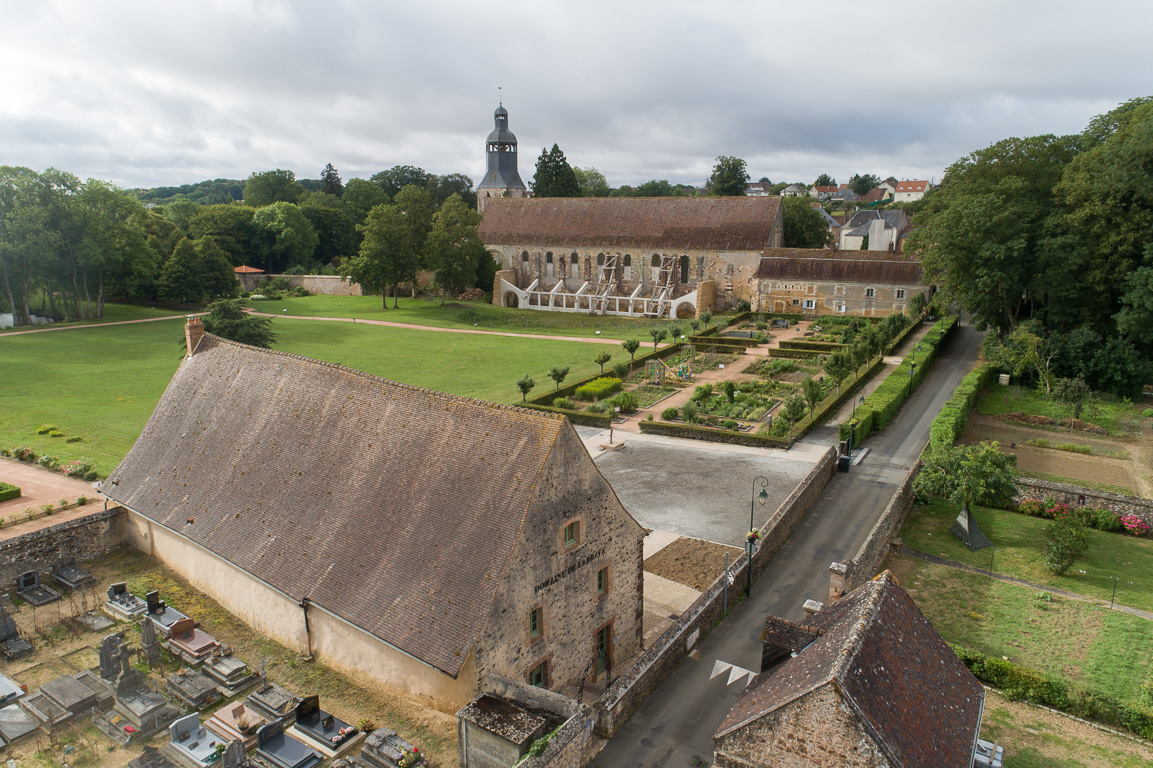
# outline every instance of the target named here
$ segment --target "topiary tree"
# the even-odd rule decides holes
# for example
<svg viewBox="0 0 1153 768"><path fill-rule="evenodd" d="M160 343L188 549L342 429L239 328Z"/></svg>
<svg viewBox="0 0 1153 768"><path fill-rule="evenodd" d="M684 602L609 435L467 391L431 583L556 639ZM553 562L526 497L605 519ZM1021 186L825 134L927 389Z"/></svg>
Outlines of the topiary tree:
<svg viewBox="0 0 1153 768"><path fill-rule="evenodd" d="M694 318L689 321L689 324L693 331L694 335L698 333L701 328L702 324L700 320Z"/></svg>
<svg viewBox="0 0 1153 768"><path fill-rule="evenodd" d="M535 386L535 381L526 373L523 377L516 382L516 386L522 395L522 402L525 402L529 391Z"/></svg>
<svg viewBox="0 0 1153 768"><path fill-rule="evenodd" d="M804 417L806 408L804 396L798 392L786 401L782 410L781 417L789 424L789 436L791 440L794 426L798 422Z"/></svg>
<svg viewBox="0 0 1153 768"><path fill-rule="evenodd" d="M841 382L852 372L852 357L850 351L843 349L832 353L825 363L824 368L825 372L833 379L837 386L837 392L839 396Z"/></svg>
<svg viewBox="0 0 1153 768"><path fill-rule="evenodd" d="M605 351L601 351L593 358L593 362L599 365L601 374L604 374L604 365L611 360L611 354Z"/></svg>
<svg viewBox="0 0 1153 768"><path fill-rule="evenodd" d="M658 345L667 335L667 331L662 328L654 328L649 331L649 334L653 341L654 350Z"/></svg>
<svg viewBox="0 0 1153 768"><path fill-rule="evenodd" d="M1047 568L1054 573L1059 575L1067 572L1077 558L1085 553L1088 547L1088 539L1084 528L1073 515L1064 515L1054 520L1045 527L1045 536L1044 561Z"/></svg>
<svg viewBox="0 0 1153 768"><path fill-rule="evenodd" d="M809 408L810 417L814 411L816 406L822 398L823 394L823 387L821 383L811 377L807 377L802 383L802 390L803 396Z"/></svg>
<svg viewBox="0 0 1153 768"><path fill-rule="evenodd" d="M690 401L685 403L681 408L682 416L685 422L690 424L695 422L696 416L698 412L698 407L694 402Z"/></svg>
<svg viewBox="0 0 1153 768"><path fill-rule="evenodd" d="M700 318L704 328L707 330L710 326L711 322L713 316L711 312L707 311L700 314Z"/></svg>
<svg viewBox="0 0 1153 768"><path fill-rule="evenodd" d="M559 385L568 375L570 368L567 366L552 366L548 373L549 377L556 383L556 389L559 390Z"/></svg>
<svg viewBox="0 0 1153 768"><path fill-rule="evenodd" d="M669 328L669 334L672 341L675 342L681 335L681 330L680 326L676 324L672 324Z"/></svg>
<svg viewBox="0 0 1153 768"><path fill-rule="evenodd" d="M636 339L628 339L622 342L622 346L630 355L630 362L635 361L635 353L640 347L640 342Z"/></svg>

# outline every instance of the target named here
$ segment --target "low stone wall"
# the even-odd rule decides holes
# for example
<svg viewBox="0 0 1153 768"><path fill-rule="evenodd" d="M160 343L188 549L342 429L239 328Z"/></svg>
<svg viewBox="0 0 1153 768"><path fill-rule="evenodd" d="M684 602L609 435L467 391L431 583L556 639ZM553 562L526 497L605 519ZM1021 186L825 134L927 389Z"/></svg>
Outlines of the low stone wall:
<svg viewBox="0 0 1153 768"><path fill-rule="evenodd" d="M641 656L637 661L614 682L595 705L598 733L607 738L615 734L637 708L681 662L698 642L722 617L725 579L723 573ZM759 574L765 568L796 526L820 496L836 471L836 450L830 447L804 479L761 528L763 540L753 557L753 574ZM746 580L747 555L742 554L730 568L736 585Z"/></svg>
<svg viewBox="0 0 1153 768"><path fill-rule="evenodd" d="M12 584L21 573L32 570L49 573L59 557L72 557L79 562L95 559L122 545L125 540L126 508L118 506L25 534L0 542L0 584Z"/></svg>
<svg viewBox="0 0 1153 768"><path fill-rule="evenodd" d="M1088 507L1111 510L1121 515L1135 515L1153 527L1153 500L1098 491L1069 484L1057 483L1029 478L1018 477L1016 482L1018 489L1017 501L1033 500L1044 501L1048 499L1074 507Z"/></svg>
<svg viewBox="0 0 1153 768"><path fill-rule="evenodd" d="M836 570L832 580L829 597L830 603L874 577L889 553L891 541L900 531L912 507L914 498L913 483L922 466L919 461L905 476L888 505L853 558L848 562L843 580L839 585Z"/></svg>

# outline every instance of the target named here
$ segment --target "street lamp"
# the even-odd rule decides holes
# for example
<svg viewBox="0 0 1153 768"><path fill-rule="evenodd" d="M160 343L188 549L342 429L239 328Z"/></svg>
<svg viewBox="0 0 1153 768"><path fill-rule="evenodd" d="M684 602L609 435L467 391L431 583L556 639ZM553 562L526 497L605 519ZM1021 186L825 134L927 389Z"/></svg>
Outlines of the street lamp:
<svg viewBox="0 0 1153 768"><path fill-rule="evenodd" d="M908 384L907 393L906 399L911 396L911 386L916 367L916 363L915 360L910 360L910 376Z"/></svg>
<svg viewBox="0 0 1153 768"><path fill-rule="evenodd" d="M853 409L851 418L855 418L855 409L859 401L860 405L864 405L865 399L863 392L864 386L856 388L853 394Z"/></svg>
<svg viewBox="0 0 1153 768"><path fill-rule="evenodd" d="M754 518L756 503L764 506L769 496L767 492L768 479L763 476L757 476L753 482L752 496L750 500L750 520L749 531L746 537L747 557L747 574L746 597L751 596L752 564L752 560L755 544L760 534L754 526ZM757 492L758 482L761 490Z"/></svg>

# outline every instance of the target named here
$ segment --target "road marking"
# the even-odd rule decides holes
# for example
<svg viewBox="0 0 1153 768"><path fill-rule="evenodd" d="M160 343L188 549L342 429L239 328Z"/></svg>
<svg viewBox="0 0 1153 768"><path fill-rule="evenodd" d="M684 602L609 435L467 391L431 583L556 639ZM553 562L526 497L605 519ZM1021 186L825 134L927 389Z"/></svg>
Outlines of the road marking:
<svg viewBox="0 0 1153 768"><path fill-rule="evenodd" d="M751 682L757 673L723 661L718 659L715 663L709 679L713 679L726 672L729 673L726 685L730 685L734 682L742 678L746 678L745 687Z"/></svg>

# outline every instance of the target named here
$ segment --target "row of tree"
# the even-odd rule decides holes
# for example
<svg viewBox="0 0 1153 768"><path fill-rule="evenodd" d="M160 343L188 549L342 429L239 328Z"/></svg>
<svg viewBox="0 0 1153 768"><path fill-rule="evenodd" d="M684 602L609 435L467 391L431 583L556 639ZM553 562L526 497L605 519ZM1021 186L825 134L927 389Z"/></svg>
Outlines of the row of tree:
<svg viewBox="0 0 1153 768"><path fill-rule="evenodd" d="M379 255L382 212L370 222L370 212L383 206L409 217L405 227L412 244L396 272L412 283L413 269L433 269L438 284L446 291L491 284L494 266L476 240L475 196L471 179L459 173L439 176L411 166L397 166L367 179L351 179L346 185L330 163L315 183L299 183L292 172L280 169L252 174L243 184L243 201L198 203L186 197L169 198L165 205L145 204L146 192L127 193L100 179L84 181L66 172L50 169L41 173L22 167L0 167L0 306L13 310L17 324L30 324L33 313L68 320L102 317L107 295L198 303L237 294L234 267L250 264L270 273L319 272L350 274L355 259L363 270L362 241L371 234L371 248ZM219 180L200 186L204 202L227 198L233 188ZM395 289L398 282L391 272L386 282ZM448 263L467 250L461 262Z"/></svg>
<svg viewBox="0 0 1153 768"><path fill-rule="evenodd" d="M1093 387L1131 396L1153 375L1153 185L1153 98L1138 98L1094 119L1081 134L1006 139L957 161L947 171L941 185L918 216L919 228L910 235L905 250L920 252L928 281L936 283L972 315L976 323L992 328L1006 351L989 350L1049 387L1053 377L1084 376Z"/></svg>

